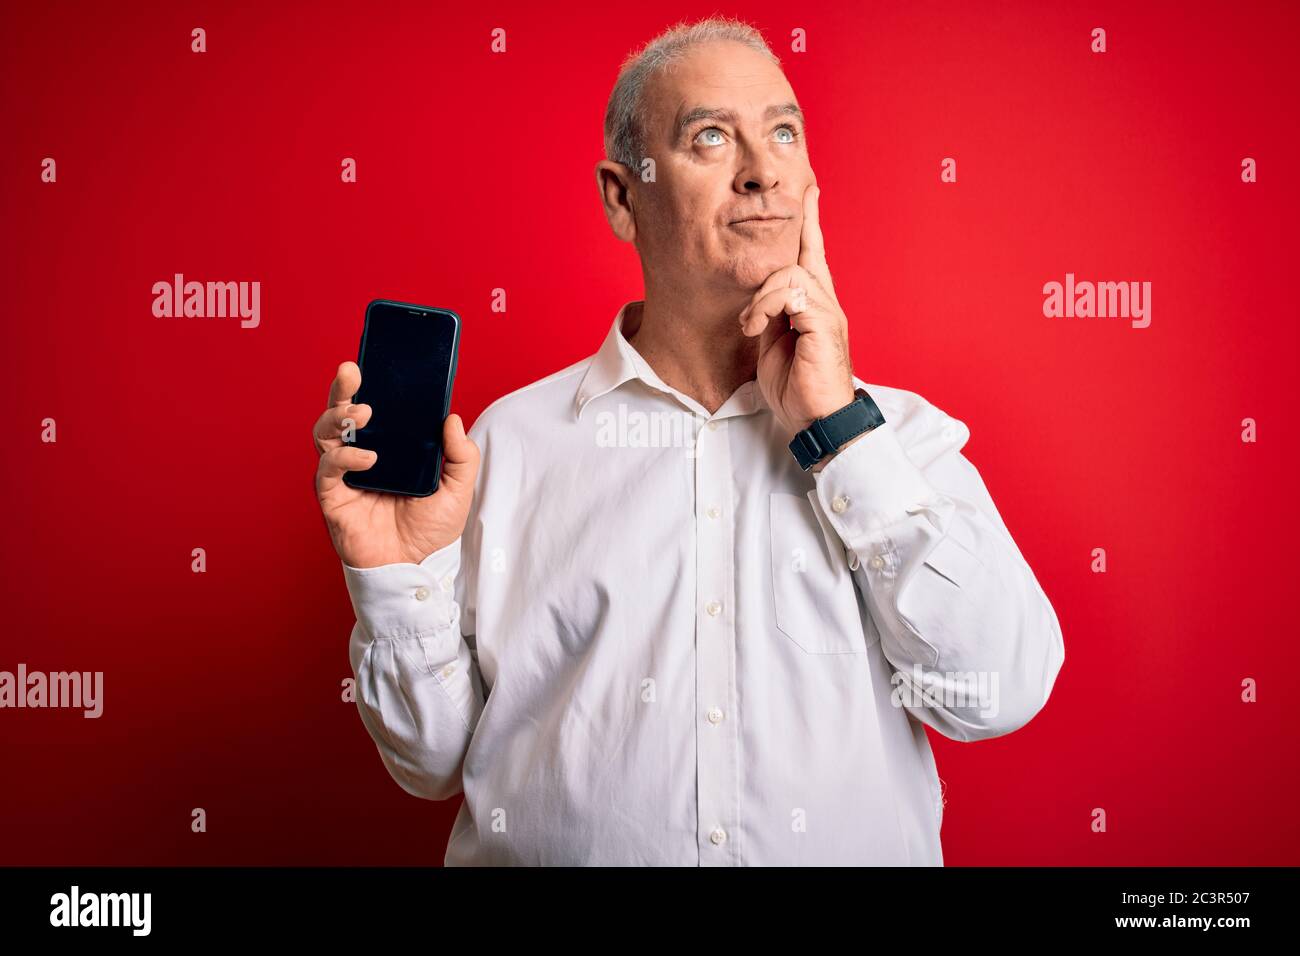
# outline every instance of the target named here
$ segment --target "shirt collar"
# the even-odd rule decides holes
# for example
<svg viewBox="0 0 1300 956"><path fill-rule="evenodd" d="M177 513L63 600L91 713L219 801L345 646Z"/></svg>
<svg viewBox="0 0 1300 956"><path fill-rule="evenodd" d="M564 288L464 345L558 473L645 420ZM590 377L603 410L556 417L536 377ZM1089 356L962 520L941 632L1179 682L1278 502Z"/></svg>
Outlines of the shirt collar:
<svg viewBox="0 0 1300 956"><path fill-rule="evenodd" d="M580 419L583 410L590 401L615 389L631 379L639 379L650 387L673 396L702 417L709 418L707 411L695 400L666 385L623 335L623 324L631 306L638 304L640 300L626 302L618 312L602 344L583 375L575 395L574 408L575 419ZM769 408L755 380L742 384L712 418L723 418Z"/></svg>

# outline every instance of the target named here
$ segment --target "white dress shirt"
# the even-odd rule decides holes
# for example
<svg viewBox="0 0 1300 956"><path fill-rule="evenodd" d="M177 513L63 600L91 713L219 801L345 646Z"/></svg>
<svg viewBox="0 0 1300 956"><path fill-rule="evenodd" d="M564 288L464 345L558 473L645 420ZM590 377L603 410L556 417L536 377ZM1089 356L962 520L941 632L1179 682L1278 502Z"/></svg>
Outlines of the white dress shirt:
<svg viewBox="0 0 1300 956"><path fill-rule="evenodd" d="M985 739L1019 729L1044 706L1065 656L1055 612L1007 530L974 466L961 454L969 429L914 393L855 380L875 400L887 422L840 451L819 473L801 471L787 447L790 440L752 380L738 388L715 414L663 382L622 335L623 306L597 354L493 402L469 431L483 454L474 501L463 537L420 562L344 571L357 619L349 644L360 715L393 779L411 794L434 800L466 795L446 848L445 864L608 865L941 865L942 792L924 724L957 741Z"/></svg>

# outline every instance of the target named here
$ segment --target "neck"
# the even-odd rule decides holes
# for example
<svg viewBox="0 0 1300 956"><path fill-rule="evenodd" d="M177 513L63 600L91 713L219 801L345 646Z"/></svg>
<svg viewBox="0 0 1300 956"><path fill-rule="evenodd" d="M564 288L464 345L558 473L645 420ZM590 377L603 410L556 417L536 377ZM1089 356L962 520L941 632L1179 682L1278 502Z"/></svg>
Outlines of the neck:
<svg viewBox="0 0 1300 956"><path fill-rule="evenodd" d="M719 296L718 290L679 286L667 287L654 283L647 275L645 300L630 305L625 316L624 336L667 385L691 397L712 414L744 383L755 378L759 339L743 336L737 320L740 312L749 302L752 294L741 290Z"/></svg>

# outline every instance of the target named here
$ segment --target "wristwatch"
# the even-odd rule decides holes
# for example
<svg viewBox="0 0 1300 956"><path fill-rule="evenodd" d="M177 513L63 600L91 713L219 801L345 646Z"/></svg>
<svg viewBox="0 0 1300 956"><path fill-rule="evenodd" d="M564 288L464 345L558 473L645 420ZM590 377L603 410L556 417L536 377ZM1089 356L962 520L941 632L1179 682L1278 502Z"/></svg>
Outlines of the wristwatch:
<svg viewBox="0 0 1300 956"><path fill-rule="evenodd" d="M856 388L854 401L826 417L814 420L809 427L796 434L789 447L800 467L806 471L818 462L834 453L846 442L879 426L885 421L878 407L864 389Z"/></svg>

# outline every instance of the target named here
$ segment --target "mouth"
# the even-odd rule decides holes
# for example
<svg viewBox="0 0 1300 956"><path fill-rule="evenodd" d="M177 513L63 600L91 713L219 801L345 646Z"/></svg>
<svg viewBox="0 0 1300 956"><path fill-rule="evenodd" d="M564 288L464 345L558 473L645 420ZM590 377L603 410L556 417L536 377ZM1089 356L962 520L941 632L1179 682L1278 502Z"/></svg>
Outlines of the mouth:
<svg viewBox="0 0 1300 956"><path fill-rule="evenodd" d="M791 217L765 216L756 216L733 221L728 225L735 226L776 226L788 222Z"/></svg>

